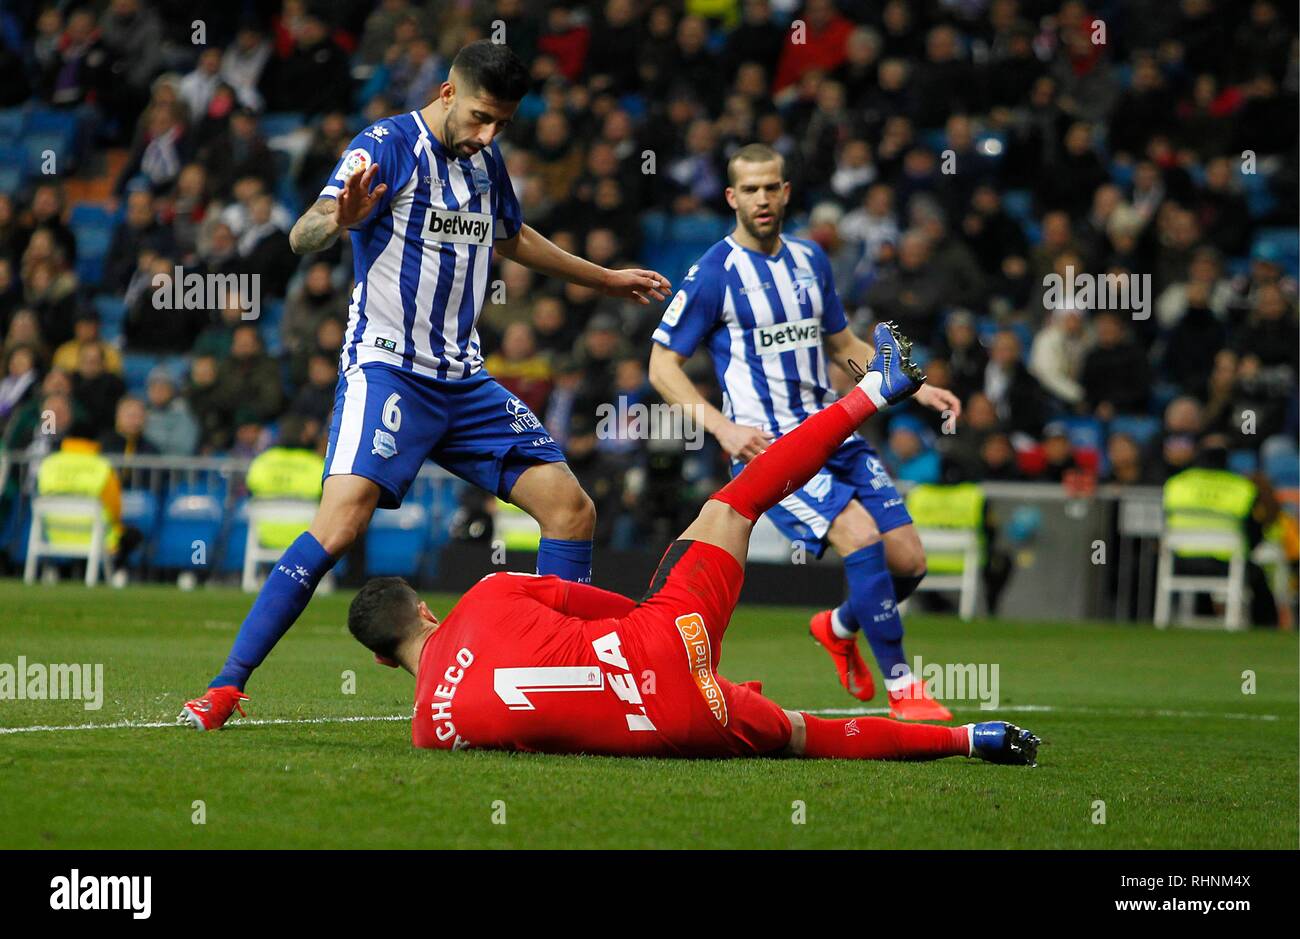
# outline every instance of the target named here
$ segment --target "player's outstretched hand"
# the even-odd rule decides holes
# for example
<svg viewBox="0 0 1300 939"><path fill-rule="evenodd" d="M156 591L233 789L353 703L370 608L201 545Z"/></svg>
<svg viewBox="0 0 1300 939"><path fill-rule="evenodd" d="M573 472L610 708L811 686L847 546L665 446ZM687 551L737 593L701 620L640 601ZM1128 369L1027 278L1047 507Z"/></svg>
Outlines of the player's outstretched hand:
<svg viewBox="0 0 1300 939"><path fill-rule="evenodd" d="M636 269L610 270L601 290L605 295L627 299L635 299L644 305L653 302L661 302L667 298L671 285L667 278L654 271Z"/></svg>
<svg viewBox="0 0 1300 939"><path fill-rule="evenodd" d="M770 433L761 429L737 424L733 422L728 422L718 429L716 436L720 444L730 457L747 463L766 449L773 439Z"/></svg>
<svg viewBox="0 0 1300 939"><path fill-rule="evenodd" d="M339 228L350 228L366 218L387 189L387 185L382 183L371 191L371 186L379 167L378 163L373 163L363 169L359 169L350 176L336 200L335 209L335 221Z"/></svg>
<svg viewBox="0 0 1300 939"><path fill-rule="evenodd" d="M950 412L954 421L960 418L962 407L960 399L949 390L928 384L923 384L914 395L914 400L923 405L941 413Z"/></svg>

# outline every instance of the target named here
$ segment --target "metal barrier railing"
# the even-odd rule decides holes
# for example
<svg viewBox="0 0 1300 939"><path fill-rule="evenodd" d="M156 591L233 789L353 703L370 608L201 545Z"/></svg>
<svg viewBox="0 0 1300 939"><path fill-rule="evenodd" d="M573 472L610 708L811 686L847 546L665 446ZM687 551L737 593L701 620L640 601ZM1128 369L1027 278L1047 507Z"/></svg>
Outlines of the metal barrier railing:
<svg viewBox="0 0 1300 939"><path fill-rule="evenodd" d="M1016 573L1007 587L1007 615L1063 618L1150 619L1154 607L1159 541L1163 523L1160 488L1102 485L1082 495L1057 484L989 482L982 485L996 525L998 542L1014 559ZM244 479L250 462L248 458L104 455L122 476L124 492L150 492L160 510L170 495L203 492L220 498L227 529L246 493ZM15 453L0 453L0 477L10 512L32 496L37 457ZM465 484L434 464L425 464L406 497L430 506L452 506ZM432 513L431 525L448 526L453 509ZM655 552L663 546L646 546L647 551Z"/></svg>
<svg viewBox="0 0 1300 939"><path fill-rule="evenodd" d="M221 567L222 555L230 548L228 536L239 505L248 495L245 479L252 458L230 457L102 454L119 475L122 485L125 515L133 494L146 493L152 497L155 510L161 514L171 496L203 494L218 500L223 518L219 543L208 569L215 571ZM15 553L25 542L22 532L14 529L12 523L29 515L30 501L36 491L35 475L42 456L8 452L0 454L0 521L9 535L0 550ZM430 508L430 525L445 529L452 513L447 507L455 501L454 494L466 484L434 464L425 464L408 490L407 501L416 500Z"/></svg>

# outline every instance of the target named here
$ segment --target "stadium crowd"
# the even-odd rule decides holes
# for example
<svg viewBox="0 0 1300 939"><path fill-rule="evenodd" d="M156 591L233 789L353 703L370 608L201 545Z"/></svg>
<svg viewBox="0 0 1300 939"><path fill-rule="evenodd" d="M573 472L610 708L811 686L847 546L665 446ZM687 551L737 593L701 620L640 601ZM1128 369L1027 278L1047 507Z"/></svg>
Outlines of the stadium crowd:
<svg viewBox="0 0 1300 939"><path fill-rule="evenodd" d="M726 157L745 142L764 141L784 154L794 193L787 229L824 247L856 329L890 318L920 342L932 381L954 389L966 404L960 423L920 409L894 417L878 441L891 470L904 481L1097 479L1121 484L1158 484L1210 447L1244 472L1293 466L1297 433L1297 9L1271 0L914 0L714 0L541 3L512 0L419 3L408 0L204 4L202 42L195 41L195 5L172 0L47 3L17 1L0 18L0 241L1 421L6 450L45 452L65 433L98 438L106 453L254 454L276 441L323 448L353 279L348 242L300 260L285 237L354 135L379 117L424 106L464 42L499 35L530 65L534 83L502 145L526 219L562 246L601 264L653 266L675 280L732 222L723 198ZM719 449L598 435L600 403L652 401L645 365L658 310L612 300L499 260L494 295L478 327L490 372L541 415L599 508L598 541L634 541L639 526L689 513L682 477L703 497L726 472ZM261 317L250 322L233 299L224 309L160 309L153 285L176 271L260 275ZM1141 275L1128 309L1044 300L1046 278L1079 274ZM44 176L28 156L33 119L62 131L61 174ZM105 203L97 215L72 194L98 183ZM696 361L690 373L711 387L710 368ZM53 411L57 433L42 432L42 414Z"/></svg>

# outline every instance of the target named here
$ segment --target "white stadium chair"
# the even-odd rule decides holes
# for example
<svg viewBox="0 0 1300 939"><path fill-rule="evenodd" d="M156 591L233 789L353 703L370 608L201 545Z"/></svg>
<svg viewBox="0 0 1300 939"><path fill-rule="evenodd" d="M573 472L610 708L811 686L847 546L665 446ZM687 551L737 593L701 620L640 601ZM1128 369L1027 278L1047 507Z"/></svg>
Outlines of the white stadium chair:
<svg viewBox="0 0 1300 939"><path fill-rule="evenodd" d="M106 542L107 529L103 515L103 504L97 499L88 496L37 496L32 499L32 515L24 573L24 583L31 584L35 583L39 561L43 558L86 558L85 584L89 587L95 586L100 576L109 577L109 560ZM85 544L52 544L45 538L45 519L50 516L85 518L90 530L90 540Z"/></svg>
<svg viewBox="0 0 1300 939"><path fill-rule="evenodd" d="M1201 591L1225 596L1223 626L1229 630L1245 629L1244 619L1246 558L1241 534L1216 530L1166 530L1161 537L1156 584L1155 626L1166 629L1170 624L1173 594L1179 595L1178 623L1188 625L1200 625L1205 623L1183 612L1184 599ZM1178 575L1174 573L1175 554L1179 549L1220 550L1231 551L1226 575Z"/></svg>
<svg viewBox="0 0 1300 939"><path fill-rule="evenodd" d="M972 530L959 530L917 527L917 533L927 555L942 554L963 554L961 573L945 574L928 573L918 586L916 591L955 592L959 593L959 617L966 622L975 617L981 594L980 577L982 560L979 534Z"/></svg>
<svg viewBox="0 0 1300 939"><path fill-rule="evenodd" d="M295 523L305 529L310 526L317 508L317 503L312 501L285 499L250 499L246 505L246 511L248 522L241 585L244 592L256 593L261 585L258 575L258 569L261 564L274 564L284 552L283 548L262 546L258 533L258 522L274 522ZM327 574L318 588L319 592L328 593L333 589L333 574Z"/></svg>

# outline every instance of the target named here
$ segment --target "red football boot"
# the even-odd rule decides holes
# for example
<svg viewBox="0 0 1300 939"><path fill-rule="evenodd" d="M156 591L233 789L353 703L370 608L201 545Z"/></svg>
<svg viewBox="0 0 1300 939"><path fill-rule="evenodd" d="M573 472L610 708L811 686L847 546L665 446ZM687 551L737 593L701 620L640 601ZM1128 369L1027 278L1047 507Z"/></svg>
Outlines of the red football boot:
<svg viewBox="0 0 1300 939"><path fill-rule="evenodd" d="M929 695L925 688L924 682L913 677L912 683L895 691L889 691L890 714L894 719L912 721L952 721L952 714L948 709Z"/></svg>
<svg viewBox="0 0 1300 939"><path fill-rule="evenodd" d="M238 711L241 716L246 716L240 704L241 700L247 700L248 696L234 686L222 686L207 689L203 696L186 702L177 720L180 725L188 724L198 731L207 731L220 729L229 719L233 711Z"/></svg>
<svg viewBox="0 0 1300 939"><path fill-rule="evenodd" d="M874 697L875 689L871 673L859 652L856 636L845 640L836 635L831 626L832 611L824 610L814 615L810 621L810 634L826 649L835 665L841 683L852 696L863 701L869 701Z"/></svg>

